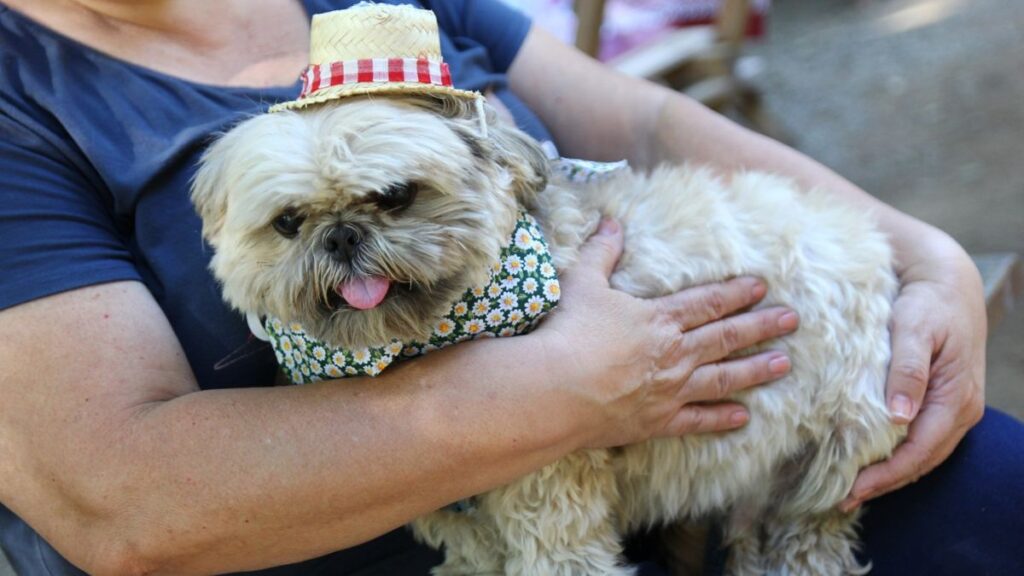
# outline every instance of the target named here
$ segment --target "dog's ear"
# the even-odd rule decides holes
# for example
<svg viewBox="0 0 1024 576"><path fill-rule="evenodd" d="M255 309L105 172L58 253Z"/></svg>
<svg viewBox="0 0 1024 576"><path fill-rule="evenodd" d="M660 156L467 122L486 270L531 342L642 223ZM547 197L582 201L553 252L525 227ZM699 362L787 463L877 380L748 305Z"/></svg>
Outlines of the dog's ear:
<svg viewBox="0 0 1024 576"><path fill-rule="evenodd" d="M223 225L226 214L228 198L227 188L224 178L227 163L226 150L221 138L211 145L202 155L199 166L192 182L191 200L202 221L202 236L210 245L215 246L218 235Z"/></svg>
<svg viewBox="0 0 1024 576"><path fill-rule="evenodd" d="M500 121L489 122L487 138L493 150L496 162L507 170L512 180L513 190L522 205L529 207L534 205L537 194L544 190L548 181L548 158L538 142L528 135L515 127Z"/></svg>
<svg viewBox="0 0 1024 576"><path fill-rule="evenodd" d="M549 164L548 158L538 142L512 125L501 121L494 109L487 105L483 106L487 127L487 137L483 136L480 123L479 110L473 102L458 98L425 97L411 100L411 104L429 109L448 119L451 127L469 148L472 154L482 161L491 162L506 170L511 181L511 188L518 201L527 208L533 206L537 194L545 188L548 182Z"/></svg>

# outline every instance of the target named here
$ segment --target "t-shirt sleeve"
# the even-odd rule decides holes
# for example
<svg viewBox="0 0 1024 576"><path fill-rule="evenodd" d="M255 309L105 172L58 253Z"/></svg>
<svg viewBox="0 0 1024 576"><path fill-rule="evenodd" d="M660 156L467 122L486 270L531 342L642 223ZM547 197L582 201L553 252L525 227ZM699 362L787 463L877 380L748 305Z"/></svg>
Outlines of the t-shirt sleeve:
<svg viewBox="0 0 1024 576"><path fill-rule="evenodd" d="M139 280L140 276L124 240L115 227L112 210L100 192L78 168L45 140L8 117L0 115L0 310L31 300L80 287L119 280Z"/></svg>
<svg viewBox="0 0 1024 576"><path fill-rule="evenodd" d="M522 12L498 0L434 0L428 7L434 11L438 19L439 26L452 36L462 36L474 40L486 48L495 72L504 73L508 70L523 44L531 25L530 19Z"/></svg>

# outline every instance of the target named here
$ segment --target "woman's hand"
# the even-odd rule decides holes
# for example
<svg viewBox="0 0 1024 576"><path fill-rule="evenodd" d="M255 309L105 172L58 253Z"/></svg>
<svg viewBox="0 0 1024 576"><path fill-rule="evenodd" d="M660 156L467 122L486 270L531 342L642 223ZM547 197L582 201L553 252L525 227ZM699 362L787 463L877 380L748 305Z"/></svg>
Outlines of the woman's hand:
<svg viewBox="0 0 1024 576"><path fill-rule="evenodd" d="M850 511L865 501L898 489L928 473L948 457L967 431L981 419L984 409L985 351L987 323L982 284L978 271L966 253L944 233L933 233L934 239L921 243L921 256L901 271L901 290L895 303L891 325L893 353L887 387L888 404L894 423L910 423L907 438L888 460L871 466L861 471L848 498L841 505L843 510Z"/></svg>
<svg viewBox="0 0 1024 576"><path fill-rule="evenodd" d="M618 225L607 220L582 249L579 262L562 276L562 303L534 334L543 335L547 365L554 367L551 384L569 391L572 397L566 402L580 424L580 445L586 447L609 447L633 443L652 438L699 432L723 431L743 426L750 415L736 402L719 402L737 391L781 377L790 370L789 360L784 353L771 351L733 360L724 360L731 353L793 331L799 323L795 312L779 307L726 317L758 302L767 291L762 281L750 277L692 288L659 299L643 300L609 288L608 279L622 251L623 235Z"/></svg>

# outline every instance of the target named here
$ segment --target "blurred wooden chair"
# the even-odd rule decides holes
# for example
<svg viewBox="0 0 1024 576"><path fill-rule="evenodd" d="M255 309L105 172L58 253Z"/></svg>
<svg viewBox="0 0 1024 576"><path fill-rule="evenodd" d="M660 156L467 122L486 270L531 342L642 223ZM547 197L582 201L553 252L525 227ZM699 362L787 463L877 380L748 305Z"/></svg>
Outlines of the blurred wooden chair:
<svg viewBox="0 0 1024 576"><path fill-rule="evenodd" d="M787 141L786 135L763 108L761 94L757 88L737 73L736 62L742 53L751 12L750 0L723 0L713 24L702 26L690 26L674 30L649 43L633 49L610 60L607 64L625 73L659 82L685 93L713 109L725 113L733 113L753 128L775 139ZM576 45L580 50L592 56L598 54L600 43L600 30L604 17L606 0L575 0L574 7L578 21Z"/></svg>

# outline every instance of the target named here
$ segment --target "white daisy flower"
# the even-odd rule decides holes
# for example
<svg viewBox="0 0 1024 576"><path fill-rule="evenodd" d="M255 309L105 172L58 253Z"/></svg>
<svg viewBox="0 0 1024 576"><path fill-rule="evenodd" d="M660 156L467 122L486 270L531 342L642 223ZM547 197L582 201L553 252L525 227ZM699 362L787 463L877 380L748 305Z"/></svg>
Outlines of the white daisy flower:
<svg viewBox="0 0 1024 576"><path fill-rule="evenodd" d="M296 347L300 349L305 349L307 344L306 340L303 336L299 334L292 335L293 342Z"/></svg>
<svg viewBox="0 0 1024 576"><path fill-rule="evenodd" d="M491 305L489 300L483 299L476 302L473 308L473 312L475 316L484 316L490 311Z"/></svg>
<svg viewBox="0 0 1024 576"><path fill-rule="evenodd" d="M503 292L498 300L499 308L505 311L511 310L518 302L518 298L514 293L510 292Z"/></svg>
<svg viewBox="0 0 1024 576"><path fill-rule="evenodd" d="M291 353L293 349L293 344L291 340L288 336L282 336L279 342L279 346L282 351L287 354Z"/></svg>
<svg viewBox="0 0 1024 576"><path fill-rule="evenodd" d="M452 321L445 318L440 320L435 326L434 330L434 334L441 337L445 337L449 335L454 329L455 325Z"/></svg>
<svg viewBox="0 0 1024 576"><path fill-rule="evenodd" d="M500 271L502 266L500 260L492 263L491 267L492 271L492 273L496 273Z"/></svg>
<svg viewBox="0 0 1024 576"><path fill-rule="evenodd" d="M310 374L310 369L308 365L304 364L303 363L300 367L300 369L301 373L305 376L309 376Z"/></svg>
<svg viewBox="0 0 1024 576"><path fill-rule="evenodd" d="M408 357L416 356L420 354L421 352L419 348L414 346L406 346L403 351L403 354Z"/></svg>
<svg viewBox="0 0 1024 576"><path fill-rule="evenodd" d="M301 325L301 324L293 322L289 324L289 328L291 332L298 333L303 333L303 329Z"/></svg>
<svg viewBox="0 0 1024 576"><path fill-rule="evenodd" d="M499 332L499 336L502 337L509 337L515 335L515 333L514 329L510 327L506 327Z"/></svg>
<svg viewBox="0 0 1024 576"><path fill-rule="evenodd" d="M503 323L504 319L504 316L502 312L498 310L496 310L489 313L486 319L488 326L492 327L496 327Z"/></svg>
<svg viewBox="0 0 1024 576"><path fill-rule="evenodd" d="M428 344L423 347L423 353L426 354L435 351L439 349L438 346L432 345L433 344Z"/></svg>
<svg viewBox="0 0 1024 576"><path fill-rule="evenodd" d="M277 319L273 319L271 322L271 325L274 331L279 332L281 332L283 326L281 321Z"/></svg>
<svg viewBox="0 0 1024 576"><path fill-rule="evenodd" d="M553 279L545 282L544 289L544 294L546 299L552 302L558 302L560 295L560 286L557 279Z"/></svg>
<svg viewBox="0 0 1024 576"><path fill-rule="evenodd" d="M295 384L299 384L299 385L307 383L305 379L301 373L294 373L293 376L293 380Z"/></svg>
<svg viewBox="0 0 1024 576"><path fill-rule="evenodd" d="M479 334L484 330L485 326L482 320L477 319L473 319L463 325L464 330L467 334L475 336Z"/></svg>
<svg viewBox="0 0 1024 576"><path fill-rule="evenodd" d="M523 268L523 264L521 259L515 255L510 255L506 260L505 265L505 269L511 274L515 275L520 274Z"/></svg>
<svg viewBox="0 0 1024 576"><path fill-rule="evenodd" d="M369 349L364 347L359 349L352 352L352 356L354 361L359 364L365 364L370 360L371 356Z"/></svg>
<svg viewBox="0 0 1024 576"><path fill-rule="evenodd" d="M316 360L321 361L325 360L326 356L326 350L321 346L315 346L312 352L313 356Z"/></svg>
<svg viewBox="0 0 1024 576"><path fill-rule="evenodd" d="M539 314L543 311L544 306L544 302L539 296L534 296L527 302L526 307L526 313L531 317L535 316Z"/></svg>
<svg viewBox="0 0 1024 576"><path fill-rule="evenodd" d="M295 363L291 355L287 355L284 360L284 364L287 368L291 369L295 367Z"/></svg>
<svg viewBox="0 0 1024 576"><path fill-rule="evenodd" d="M497 284L493 283L488 286L487 293L491 298L497 298L501 293L501 286Z"/></svg>
<svg viewBox="0 0 1024 576"><path fill-rule="evenodd" d="M515 240L515 246L522 250L526 250L530 247L534 240L534 238L528 230L524 228L520 228L516 231Z"/></svg>
<svg viewBox="0 0 1024 576"><path fill-rule="evenodd" d="M317 360L311 360L309 365L311 370L315 373L320 373L324 370L322 366Z"/></svg>
<svg viewBox="0 0 1024 576"><path fill-rule="evenodd" d="M522 287L523 291L529 294L537 291L539 285L536 279L531 277L524 280Z"/></svg>
<svg viewBox="0 0 1024 576"><path fill-rule="evenodd" d="M369 376L373 377L377 376L380 372L381 371L376 364L375 364L366 368L366 372Z"/></svg>
<svg viewBox="0 0 1024 576"><path fill-rule="evenodd" d="M403 348L403 344L399 341L396 340L391 342L388 347L388 352L393 356L400 354Z"/></svg>
<svg viewBox="0 0 1024 576"><path fill-rule="evenodd" d="M541 275L549 278L555 276L555 269L550 263L546 262L540 266Z"/></svg>
<svg viewBox="0 0 1024 576"><path fill-rule="evenodd" d="M465 315L468 311L468 305L464 302L457 302L453 308L453 312L455 316L461 316Z"/></svg>
<svg viewBox="0 0 1024 576"><path fill-rule="evenodd" d="M537 241L535 243L534 241L532 248L534 252L541 253L546 253L547 251L545 247L541 242Z"/></svg>
<svg viewBox="0 0 1024 576"><path fill-rule="evenodd" d="M359 371L355 368L351 366L347 366L345 369L345 373L348 375L357 375Z"/></svg>
<svg viewBox="0 0 1024 576"><path fill-rule="evenodd" d="M538 258L536 254L529 254L524 257L523 262L524 268L529 272L534 272L537 268L539 264Z"/></svg>
<svg viewBox="0 0 1024 576"><path fill-rule="evenodd" d="M333 354L331 359L333 363L339 366L343 366L347 364L347 360L343 352L338 351Z"/></svg>
<svg viewBox="0 0 1024 576"><path fill-rule="evenodd" d="M284 362L284 358L282 352L279 350L275 350L275 356L278 364L283 364Z"/></svg>
<svg viewBox="0 0 1024 576"><path fill-rule="evenodd" d="M502 280L501 285L503 289L509 290L514 289L518 283L518 279L515 276L509 275Z"/></svg>
<svg viewBox="0 0 1024 576"><path fill-rule="evenodd" d="M508 319L509 323L515 325L519 324L523 320L524 316L523 312L517 309L509 312Z"/></svg>
<svg viewBox="0 0 1024 576"><path fill-rule="evenodd" d="M377 370L377 373L380 373L390 365L390 360L380 359L374 364L374 368Z"/></svg>

